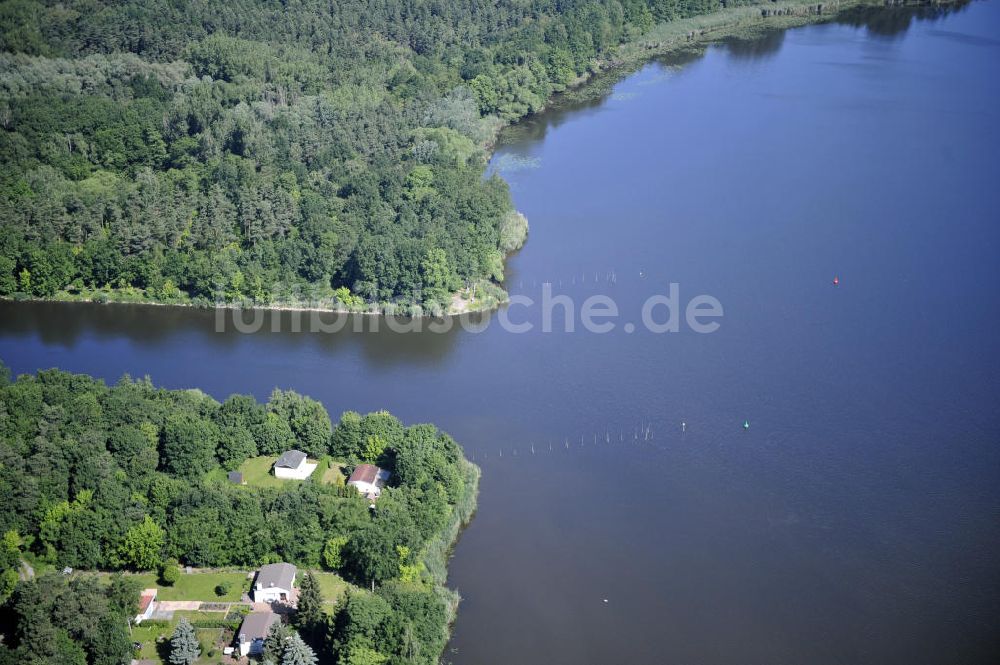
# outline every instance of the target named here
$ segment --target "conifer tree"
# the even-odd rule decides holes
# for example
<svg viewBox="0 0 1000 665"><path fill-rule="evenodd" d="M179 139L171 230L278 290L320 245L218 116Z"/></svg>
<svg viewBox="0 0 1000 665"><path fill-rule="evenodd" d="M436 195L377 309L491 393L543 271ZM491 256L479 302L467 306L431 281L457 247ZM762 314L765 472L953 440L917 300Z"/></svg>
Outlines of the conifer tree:
<svg viewBox="0 0 1000 665"><path fill-rule="evenodd" d="M323 607L323 599L316 576L311 572L307 572L304 577L300 586L295 619L296 624L306 641L314 647L318 646L317 641L322 634L325 618Z"/></svg>
<svg viewBox="0 0 1000 665"><path fill-rule="evenodd" d="M281 665L316 665L317 659L313 651L302 639L298 634L294 634L286 643Z"/></svg>
<svg viewBox="0 0 1000 665"><path fill-rule="evenodd" d="M200 646L193 627L186 618L181 618L171 638L171 649L169 659L170 665L192 665L200 656Z"/></svg>
<svg viewBox="0 0 1000 665"><path fill-rule="evenodd" d="M269 629L263 645L263 661L270 661L273 665L281 659L285 644L289 636L290 632L289 628L279 621L271 625Z"/></svg>

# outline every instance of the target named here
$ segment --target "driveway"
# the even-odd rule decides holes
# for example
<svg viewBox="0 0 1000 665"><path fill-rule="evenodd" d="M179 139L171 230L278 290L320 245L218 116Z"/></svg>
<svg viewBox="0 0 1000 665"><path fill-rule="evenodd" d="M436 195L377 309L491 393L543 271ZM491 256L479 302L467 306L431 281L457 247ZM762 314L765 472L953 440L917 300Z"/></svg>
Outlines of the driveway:
<svg viewBox="0 0 1000 665"><path fill-rule="evenodd" d="M157 601L157 611L167 611L190 610L198 610L203 601Z"/></svg>

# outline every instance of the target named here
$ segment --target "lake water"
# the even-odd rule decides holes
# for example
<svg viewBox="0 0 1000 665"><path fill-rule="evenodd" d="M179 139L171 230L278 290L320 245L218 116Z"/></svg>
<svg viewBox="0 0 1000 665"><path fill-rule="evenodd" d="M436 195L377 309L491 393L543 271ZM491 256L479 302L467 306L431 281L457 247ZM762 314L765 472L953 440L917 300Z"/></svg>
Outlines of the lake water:
<svg viewBox="0 0 1000 665"><path fill-rule="evenodd" d="M531 224L530 241L509 265L510 292L540 300L543 281L579 306L592 294L608 294L621 313L610 333L567 332L557 311L555 332L542 332L540 307L512 306L509 319L536 324L523 335L504 331L494 314L485 332L419 333L215 333L215 313L170 308L0 303L0 355L17 373L53 366L105 377L148 374L165 387L200 387L216 396L289 387L321 399L331 411L389 409L408 421L433 421L452 433L484 469L478 515L457 546L450 577L464 598L447 661L465 665L619 663L717 664L748 663L994 663L1000 651L1000 258L1000 2L943 14L884 11L710 48L703 57L648 65L589 103L564 104L519 126L493 158ZM700 293L716 297L725 309L718 331L654 334L640 324L642 304L677 282L682 305Z"/></svg>

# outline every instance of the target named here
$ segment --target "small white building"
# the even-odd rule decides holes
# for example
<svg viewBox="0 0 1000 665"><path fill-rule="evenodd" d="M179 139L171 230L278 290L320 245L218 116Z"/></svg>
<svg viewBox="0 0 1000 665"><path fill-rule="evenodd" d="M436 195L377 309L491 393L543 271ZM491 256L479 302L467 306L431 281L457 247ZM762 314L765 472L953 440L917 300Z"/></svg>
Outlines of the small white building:
<svg viewBox="0 0 1000 665"><path fill-rule="evenodd" d="M360 493L370 500L378 499L390 476L390 472L370 464L361 464L355 468L348 481L347 485L356 487Z"/></svg>
<svg viewBox="0 0 1000 665"><path fill-rule="evenodd" d="M143 590L139 600L138 613L134 618L134 622L137 626L144 620L149 619L155 611L157 591L156 587Z"/></svg>
<svg viewBox="0 0 1000 665"><path fill-rule="evenodd" d="M253 600L257 602L276 603L287 603L291 601L295 578L297 573L296 567L288 563L276 563L262 566L258 572L253 589Z"/></svg>
<svg viewBox="0 0 1000 665"><path fill-rule="evenodd" d="M308 478L318 465L318 463L309 463L304 452L296 450L289 450L282 454L276 461L273 468L274 474L276 478L295 479L302 480Z"/></svg>
<svg viewBox="0 0 1000 665"><path fill-rule="evenodd" d="M245 657L249 655L260 655L263 651L264 642L272 625L280 621L280 616L270 611L259 611L250 613L245 616L236 636L236 641L240 656Z"/></svg>

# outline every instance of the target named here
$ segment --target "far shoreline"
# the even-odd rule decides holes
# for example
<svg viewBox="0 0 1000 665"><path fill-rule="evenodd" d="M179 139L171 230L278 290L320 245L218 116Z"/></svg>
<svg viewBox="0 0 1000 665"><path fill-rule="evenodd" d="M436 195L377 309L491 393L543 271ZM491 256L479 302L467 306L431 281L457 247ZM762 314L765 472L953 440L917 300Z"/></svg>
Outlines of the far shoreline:
<svg viewBox="0 0 1000 665"><path fill-rule="evenodd" d="M845 11L857 7L866 7L886 9L929 6L946 6L962 4L967 0L834 0L830 2L818 2L814 0L763 0L756 3L658 24L635 40L619 45L617 57L593 63L592 68L561 90L555 92L538 108L514 120L501 121L495 133L483 146L487 164L491 160L504 132L551 109L562 95L582 91L604 77L610 77L616 83L633 72L635 68L662 57L690 51L703 52L707 47L729 38L752 37L769 30L784 30L832 21ZM484 280L475 286L489 285L491 293L477 301L462 297L467 289L450 294L448 311L425 312L422 305L385 302L367 304L365 308L323 307L295 302L258 303L254 302L208 302L200 301L172 302L146 298L136 299L116 299L128 289L89 290L87 296L73 297L65 291L49 297L26 296L23 292L0 297L1 301L13 302L85 303L97 305L132 305L166 307L183 307L208 310L224 309L287 312L311 312L368 316L440 319L497 311L510 300L508 292L501 283ZM516 251L504 256L504 268L509 259Z"/></svg>
<svg viewBox="0 0 1000 665"><path fill-rule="evenodd" d="M93 297L67 297L58 295L50 297L28 297L0 296L0 301L12 303L55 304L82 304L100 306L142 306L191 309L206 311L226 310L241 311L262 311L304 313L317 313L382 317L396 316L405 318L440 319L461 316L467 314L479 314L495 311L508 302L506 298L499 301L490 300L487 304L471 306L455 306L455 301L470 302L460 298L457 293L452 296L453 306L446 312L423 311L419 313L404 310L405 306L399 305L399 311L387 311L397 307L392 303L374 303L365 309L360 310L343 307L324 307L294 303L281 303L263 304L244 302L166 302L149 299L138 300L116 299L112 296L121 291L110 290L99 292L109 296L105 299Z"/></svg>

